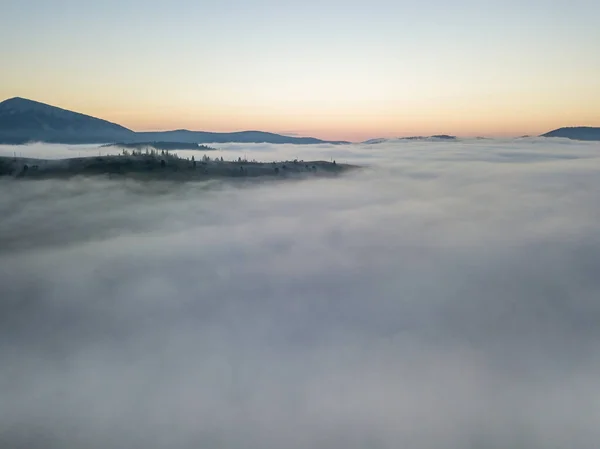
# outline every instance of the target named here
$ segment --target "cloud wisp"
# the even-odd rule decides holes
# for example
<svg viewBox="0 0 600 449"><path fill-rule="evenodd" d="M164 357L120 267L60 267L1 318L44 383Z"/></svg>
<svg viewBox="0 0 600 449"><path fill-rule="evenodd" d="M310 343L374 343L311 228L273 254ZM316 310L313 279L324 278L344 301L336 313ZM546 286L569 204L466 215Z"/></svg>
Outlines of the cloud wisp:
<svg viewBox="0 0 600 449"><path fill-rule="evenodd" d="M258 159L335 159L369 165L364 171L339 178L235 185L224 183L143 183L98 179L28 182L0 181L0 248L0 446L15 448L286 448L505 448L594 447L599 439L600 395L600 277L600 205L600 145L544 139L528 140L300 147L267 145L225 145L221 152L234 157L244 152Z"/></svg>

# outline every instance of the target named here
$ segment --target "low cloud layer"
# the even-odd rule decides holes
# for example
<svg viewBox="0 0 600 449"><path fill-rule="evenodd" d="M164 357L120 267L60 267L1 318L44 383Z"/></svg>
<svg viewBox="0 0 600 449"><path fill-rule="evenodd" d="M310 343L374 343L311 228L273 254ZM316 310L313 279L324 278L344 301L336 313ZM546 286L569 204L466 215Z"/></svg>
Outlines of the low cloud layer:
<svg viewBox="0 0 600 449"><path fill-rule="evenodd" d="M152 448L338 449L591 448L600 440L600 232L600 145L549 139L523 139L514 141L418 142L347 146L221 145L224 158L289 159L333 159L367 165L361 172L334 179L238 184L216 182L180 184L91 179L27 182L1 180L0 218L0 448ZM98 152L98 148L38 146L0 149L0 154L25 153L63 157L65 152Z"/></svg>

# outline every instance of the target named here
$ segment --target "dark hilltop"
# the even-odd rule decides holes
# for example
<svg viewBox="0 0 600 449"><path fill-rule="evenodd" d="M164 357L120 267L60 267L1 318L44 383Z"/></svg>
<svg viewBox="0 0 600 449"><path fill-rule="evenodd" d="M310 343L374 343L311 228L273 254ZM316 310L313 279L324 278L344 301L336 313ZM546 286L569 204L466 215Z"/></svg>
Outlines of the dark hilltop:
<svg viewBox="0 0 600 449"><path fill-rule="evenodd" d="M191 144L222 143L238 142L249 143L299 144L345 144L350 142L340 141L327 141L311 137L294 137L259 131L246 131L227 133L181 130L150 132L137 132L112 122L27 99L16 97L0 102L0 144L25 144L31 142L40 142L74 144L101 144L114 143L175 142Z"/></svg>
<svg viewBox="0 0 600 449"><path fill-rule="evenodd" d="M147 180L203 180L225 178L257 178L261 177L282 178L305 176L330 176L344 173L358 167L352 165L322 161L307 161L299 160L275 162L264 162L250 161L240 158L234 161L227 161L222 158L211 158L205 154L199 161L194 158L184 158L164 150L160 151L155 150L144 152L137 150L123 150L122 155L114 155L58 159L41 159L17 157L0 157L0 177L18 179L62 179L77 176L91 176L128 177Z"/></svg>
<svg viewBox="0 0 600 449"><path fill-rule="evenodd" d="M167 151L174 150L186 150L209 151L216 151L217 149L209 146L195 143L179 142L168 142L161 141L157 142L141 142L129 143L123 142L106 144L101 147L113 147L125 149L146 150L163 150Z"/></svg>
<svg viewBox="0 0 600 449"><path fill-rule="evenodd" d="M591 141L600 141L600 127L585 127L565 127L556 129L547 133L541 135L541 137L555 137L566 138L574 140Z"/></svg>

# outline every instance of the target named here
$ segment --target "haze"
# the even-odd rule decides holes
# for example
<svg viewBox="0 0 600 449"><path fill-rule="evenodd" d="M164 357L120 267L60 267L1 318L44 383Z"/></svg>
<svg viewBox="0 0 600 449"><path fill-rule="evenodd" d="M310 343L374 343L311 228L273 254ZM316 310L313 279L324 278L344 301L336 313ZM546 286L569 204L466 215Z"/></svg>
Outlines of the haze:
<svg viewBox="0 0 600 449"><path fill-rule="evenodd" d="M0 5L0 33L2 65L0 99L21 96L111 120L137 130L189 129L215 131L234 131L251 129L354 141L377 137L438 134L502 136L537 135L562 126L600 126L600 52L596 51L600 36L600 4L596 0L475 2L430 0L417 2L382 0L366 2L333 0L283 2L272 0L244 1L173 1L137 0L92 2L76 0L24 0Z"/></svg>
<svg viewBox="0 0 600 449"><path fill-rule="evenodd" d="M369 165L358 173L333 179L255 183L147 183L101 178L35 182L0 180L0 286L0 446L13 449L115 448L342 449L597 448L600 412L600 242L599 235L600 145L556 139L439 142L417 142L340 146L223 145L219 153L230 159L246 153L258 159L321 158ZM41 145L0 148L0 154L94 154L98 148Z"/></svg>

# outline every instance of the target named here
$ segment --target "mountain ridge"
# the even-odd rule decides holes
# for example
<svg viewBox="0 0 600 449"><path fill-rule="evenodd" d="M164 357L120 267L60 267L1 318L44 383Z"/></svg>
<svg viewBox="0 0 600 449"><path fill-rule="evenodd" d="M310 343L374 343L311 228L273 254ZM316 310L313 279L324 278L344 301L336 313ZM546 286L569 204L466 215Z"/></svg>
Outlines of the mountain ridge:
<svg viewBox="0 0 600 449"><path fill-rule="evenodd" d="M222 133L181 129L166 131L137 132L118 124L99 118L21 97L14 97L0 102L0 144L23 144L36 141L41 142L71 144L103 144L120 142L131 143L150 141L156 141L190 143L253 143L326 144L345 144L350 143L345 141L331 141L308 137L295 137L260 131L242 131L227 133Z"/></svg>
<svg viewBox="0 0 600 449"><path fill-rule="evenodd" d="M391 142L398 141L427 141L431 142L446 141L453 141L458 140L456 136L442 134L426 136L409 136L405 137L385 138L379 138L369 139L360 143L365 144L371 145Z"/></svg>
<svg viewBox="0 0 600 449"><path fill-rule="evenodd" d="M13 97L0 103L0 143L24 143L32 141L39 141L61 143L97 143L108 138L127 138L133 135L133 131L118 124L102 119L20 97Z"/></svg>
<svg viewBox="0 0 600 449"><path fill-rule="evenodd" d="M175 142L193 144L220 143L263 143L308 145L313 144L347 144L351 142L324 140L312 137L289 136L268 132L252 130L220 133L216 132L181 129L162 131L149 131L137 132L116 123L100 118L21 97L13 97L0 102L0 144L23 144L36 141L40 142L70 144L86 144L135 143L152 141ZM539 136L542 137L556 137L587 141L600 141L600 127L583 126L557 128ZM401 140L455 140L456 136L437 135L397 138ZM370 139L362 143L372 144L385 142L390 139Z"/></svg>
<svg viewBox="0 0 600 449"><path fill-rule="evenodd" d="M574 127L564 127L556 129L541 135L540 137L557 137L568 138L573 140L594 141L600 141L600 127L582 126L578 126Z"/></svg>

